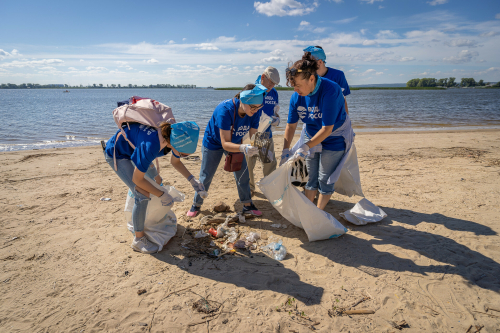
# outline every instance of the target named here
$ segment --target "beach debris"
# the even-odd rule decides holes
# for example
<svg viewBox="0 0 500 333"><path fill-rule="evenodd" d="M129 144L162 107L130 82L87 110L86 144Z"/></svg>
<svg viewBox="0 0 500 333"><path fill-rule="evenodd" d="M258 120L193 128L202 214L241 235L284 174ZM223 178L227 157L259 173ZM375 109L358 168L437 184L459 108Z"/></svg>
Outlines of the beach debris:
<svg viewBox="0 0 500 333"><path fill-rule="evenodd" d="M271 224L270 227L275 228L280 228L281 226L282 225L278 223L276 224Z"/></svg>
<svg viewBox="0 0 500 333"><path fill-rule="evenodd" d="M217 237L217 230L213 228L210 228L208 231L208 233L215 237ZM212 246L212 243L211 244Z"/></svg>
<svg viewBox="0 0 500 333"><path fill-rule="evenodd" d="M397 330L402 330L404 328L408 328L409 326L405 320L402 320L397 322L391 321L388 322L393 326L393 328L399 329ZM372 313L374 313L373 311Z"/></svg>
<svg viewBox="0 0 500 333"><path fill-rule="evenodd" d="M202 238L208 236L208 234L202 230L198 230L200 231L197 231L194 237L197 238Z"/></svg>
<svg viewBox="0 0 500 333"><path fill-rule="evenodd" d="M240 223L244 223L246 222L245 217L244 215L238 215L239 221Z"/></svg>
<svg viewBox="0 0 500 333"><path fill-rule="evenodd" d="M208 196L208 192L204 191L199 191L198 194L199 194L201 198L206 199Z"/></svg>
<svg viewBox="0 0 500 333"><path fill-rule="evenodd" d="M110 198L102 197L101 196L100 201L110 201L113 199Z"/></svg>
<svg viewBox="0 0 500 333"><path fill-rule="evenodd" d="M242 249L246 248L247 245L246 244L245 240L241 239L234 242L233 247L235 248Z"/></svg>
<svg viewBox="0 0 500 333"><path fill-rule="evenodd" d="M125 271L124 274L126 276L128 276L130 274L129 271Z"/></svg>
<svg viewBox="0 0 500 333"><path fill-rule="evenodd" d="M320 324L320 322L313 321L310 317L306 315L304 311L300 311L296 302L295 298L289 296L286 301L279 306L272 310L282 313L288 313L288 318L286 319L291 319L295 322L299 324L303 325L307 327L314 332L317 328L313 327Z"/></svg>
<svg viewBox="0 0 500 333"><path fill-rule="evenodd" d="M223 202L221 201L214 205L213 210L216 212L224 212L228 210L229 210L229 206Z"/></svg>
<svg viewBox="0 0 500 333"><path fill-rule="evenodd" d="M468 333L475 333L480 332L483 327L484 329L484 325L470 325L467 331L465 332Z"/></svg>
<svg viewBox="0 0 500 333"><path fill-rule="evenodd" d="M208 300L202 297L202 298L197 301L193 303L192 307L193 309L203 313L208 314L215 312L220 308L221 303L214 301Z"/></svg>
<svg viewBox="0 0 500 333"><path fill-rule="evenodd" d="M350 306L346 307L341 307L333 306L332 309L328 310L328 316L333 317L345 315L366 314L373 314L376 312L370 309L360 309L356 310L352 308L367 300L372 299L369 297L362 297ZM337 303L340 300L336 299Z"/></svg>
<svg viewBox="0 0 500 333"><path fill-rule="evenodd" d="M17 237L12 237L14 238L10 239L10 241L13 241L20 238L16 236Z"/></svg>
<svg viewBox="0 0 500 333"><path fill-rule="evenodd" d="M231 243L235 242L238 236L238 234L234 228L235 227L231 228L226 232L227 237L228 235L227 241Z"/></svg>
<svg viewBox="0 0 500 333"><path fill-rule="evenodd" d="M138 326L144 326L145 327L149 325L146 323L140 322L139 321Z"/></svg>
<svg viewBox="0 0 500 333"><path fill-rule="evenodd" d="M286 247L282 244L282 240L277 241L279 242L272 242L267 245L261 247L262 250L276 260L280 261L284 259L287 253Z"/></svg>
<svg viewBox="0 0 500 333"><path fill-rule="evenodd" d="M138 295L141 295L147 292L147 290L145 289L139 289L137 292Z"/></svg>
<svg viewBox="0 0 500 333"><path fill-rule="evenodd" d="M249 242L253 243L257 241L257 240L261 238L260 237L259 233L254 232L250 232L246 237L246 240Z"/></svg>
<svg viewBox="0 0 500 333"><path fill-rule="evenodd" d="M490 310L498 312L500 312L500 306L498 305L485 304L484 307L484 311L487 312Z"/></svg>
<svg viewBox="0 0 500 333"><path fill-rule="evenodd" d="M222 321L223 324L227 324L228 323L228 319L226 319Z"/></svg>

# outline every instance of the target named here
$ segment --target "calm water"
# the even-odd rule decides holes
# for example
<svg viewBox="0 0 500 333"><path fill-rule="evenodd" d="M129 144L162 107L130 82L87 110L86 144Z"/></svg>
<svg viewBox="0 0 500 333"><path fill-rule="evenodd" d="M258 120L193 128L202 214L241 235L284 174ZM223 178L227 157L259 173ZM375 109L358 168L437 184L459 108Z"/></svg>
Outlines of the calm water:
<svg viewBox="0 0 500 333"><path fill-rule="evenodd" d="M218 103L233 96L238 91L221 91L198 89L93 89L72 90L68 93L64 93L60 90L5 90L0 90L0 114L2 118L2 124L0 128L0 151L76 146L94 144L113 135L118 130L112 118L112 111L116 106L117 101L124 100L133 95L149 97L164 103L172 108L177 121L195 120L203 130ZM500 89L451 89L446 91L388 90L354 90L348 98L349 111L356 132L368 131L423 130L473 128L500 128ZM286 119L291 91L279 91L282 120ZM277 131L284 131L285 120L282 125Z"/></svg>

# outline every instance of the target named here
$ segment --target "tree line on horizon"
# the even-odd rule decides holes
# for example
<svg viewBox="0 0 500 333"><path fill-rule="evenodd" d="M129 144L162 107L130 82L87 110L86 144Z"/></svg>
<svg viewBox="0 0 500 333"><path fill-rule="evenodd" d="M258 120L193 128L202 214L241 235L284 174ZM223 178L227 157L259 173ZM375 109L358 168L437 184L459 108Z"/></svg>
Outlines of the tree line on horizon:
<svg viewBox="0 0 500 333"><path fill-rule="evenodd" d="M188 85L184 84L178 85L165 84L147 85L137 85L127 84L129 85L113 84L104 86L103 84L94 84L85 86L83 85L75 86L71 86L67 84L49 84L45 85L29 83L23 83L18 85L10 83L5 84L0 84L0 89L33 89L54 88L58 89L63 88L77 89L94 88L111 88L109 89L118 88L173 88L192 89L196 89L196 85Z"/></svg>
<svg viewBox="0 0 500 333"><path fill-rule="evenodd" d="M406 84L407 87L445 87L449 88L456 87L465 87L486 86L487 84L482 79L476 82L474 78L462 78L460 83L455 81L456 79L454 76L449 78L442 78L438 80L434 78L416 78L409 80ZM490 86L496 87L500 87L500 81L494 85Z"/></svg>

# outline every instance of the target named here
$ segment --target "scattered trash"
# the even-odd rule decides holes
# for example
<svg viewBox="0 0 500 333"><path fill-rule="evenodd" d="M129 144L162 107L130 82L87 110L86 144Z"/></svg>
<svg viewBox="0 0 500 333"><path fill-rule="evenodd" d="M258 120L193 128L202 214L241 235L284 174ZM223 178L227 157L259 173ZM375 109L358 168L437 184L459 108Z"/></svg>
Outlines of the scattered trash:
<svg viewBox="0 0 500 333"><path fill-rule="evenodd" d="M198 311L198 312L202 312L206 314L208 314L212 313L216 311L220 308L221 304L221 303L214 301L208 300L204 298L201 298L201 299L193 303L192 308Z"/></svg>
<svg viewBox="0 0 500 333"><path fill-rule="evenodd" d="M370 309L363 309L353 310L352 308L365 301L371 299L370 297L363 297L358 300L353 304L351 306L345 307L341 307L333 306L333 308L329 310L328 311L328 316L333 317L345 315L366 314L373 314L376 312Z"/></svg>
<svg viewBox="0 0 500 333"><path fill-rule="evenodd" d="M13 237L13 238L9 240L12 241L17 239L20 237Z"/></svg>
<svg viewBox="0 0 500 333"><path fill-rule="evenodd" d="M229 230L226 234L228 237L227 241L231 243L235 242L238 236L238 234L235 230L234 227L230 229Z"/></svg>
<svg viewBox="0 0 500 333"><path fill-rule="evenodd" d="M356 225L365 225L368 223L373 223L378 222L387 217L387 214L381 209L369 201L365 198L363 198L351 209L339 214L342 217L347 221Z"/></svg>
<svg viewBox="0 0 500 333"><path fill-rule="evenodd" d="M208 231L208 233L215 237L217 237L217 230L213 228L210 228Z"/></svg>
<svg viewBox="0 0 500 333"><path fill-rule="evenodd" d="M104 197L100 198L100 201L110 201L113 199L109 198Z"/></svg>
<svg viewBox="0 0 500 333"><path fill-rule="evenodd" d="M141 295L147 292L146 289L139 289L137 292L138 295Z"/></svg>
<svg viewBox="0 0 500 333"><path fill-rule="evenodd" d="M213 241L211 241L210 244L210 246L216 246L215 242Z"/></svg>
<svg viewBox="0 0 500 333"><path fill-rule="evenodd" d="M280 228L281 226L282 225L278 223L276 224L271 224L270 227L276 228Z"/></svg>
<svg viewBox="0 0 500 333"><path fill-rule="evenodd" d="M124 274L126 276L130 275L129 274L129 271L125 271Z"/></svg>
<svg viewBox="0 0 500 333"><path fill-rule="evenodd" d="M238 215L239 219L240 224L241 223L245 223L246 222L245 217L244 215Z"/></svg>
<svg viewBox="0 0 500 333"><path fill-rule="evenodd" d="M219 249L215 249L213 252L214 257L215 256L219 256L220 252L220 250Z"/></svg>
<svg viewBox="0 0 500 333"><path fill-rule="evenodd" d="M260 235L258 233L254 232L251 232L247 235L246 240L249 242L253 243L257 241L259 238L260 240Z"/></svg>
<svg viewBox="0 0 500 333"><path fill-rule="evenodd" d="M286 247L282 244L282 240L279 240L279 242L273 242L268 244L268 245L261 247L261 248L264 252L268 254L276 260L280 261L284 259L287 253Z"/></svg>
<svg viewBox="0 0 500 333"><path fill-rule="evenodd" d="M246 244L245 240L241 239L234 242L233 247L235 248L242 249L246 248Z"/></svg>
<svg viewBox="0 0 500 333"><path fill-rule="evenodd" d="M146 323L140 322L139 321L138 326L144 326L145 327L149 325Z"/></svg>
<svg viewBox="0 0 500 333"><path fill-rule="evenodd" d="M214 207L213 208L215 212L224 212L228 210L229 210L229 206L223 202L221 201L214 205Z"/></svg>
<svg viewBox="0 0 500 333"><path fill-rule="evenodd" d="M202 230L198 230L200 231L197 231L194 237L197 238L202 238L207 236L209 235Z"/></svg>
<svg viewBox="0 0 500 333"><path fill-rule="evenodd" d="M206 199L208 196L208 192L204 191L199 191L198 194L199 194L201 198Z"/></svg>

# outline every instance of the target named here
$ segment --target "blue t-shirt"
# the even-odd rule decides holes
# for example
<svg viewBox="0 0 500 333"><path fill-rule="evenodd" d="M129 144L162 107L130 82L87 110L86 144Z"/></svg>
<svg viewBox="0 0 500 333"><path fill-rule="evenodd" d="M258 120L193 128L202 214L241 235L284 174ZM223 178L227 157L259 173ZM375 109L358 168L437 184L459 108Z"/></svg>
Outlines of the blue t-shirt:
<svg viewBox="0 0 500 333"><path fill-rule="evenodd" d="M111 137L107 142L105 151L108 156L113 157L114 149L115 148L116 159L130 159L140 171L145 173L155 158L165 155L165 150L160 150L161 147L157 131L155 128L137 123L130 123L130 130L126 124L122 125L128 139L134 144L135 148L134 150L122 135L116 140L117 135L121 132L119 129L113 137Z"/></svg>
<svg viewBox="0 0 500 333"><path fill-rule="evenodd" d="M327 67L327 73L321 78L326 78L332 81L337 83L342 89L342 92L344 96L346 96L350 94L350 90L343 71Z"/></svg>
<svg viewBox="0 0 500 333"><path fill-rule="evenodd" d="M267 94L264 101L262 109L259 112L259 120L262 113L263 112L270 117L274 116L274 107L279 104L278 99L278 95L277 90L273 88ZM271 127L273 126L269 126L266 132L269 132L269 138L272 138L272 134Z"/></svg>
<svg viewBox="0 0 500 333"><path fill-rule="evenodd" d="M244 135L249 132L250 128L258 129L260 115L260 111L255 113L252 117L245 115L242 119L237 113L234 119L235 107L231 98L222 102L216 107L212 116L206 127L203 140L203 146L211 150L215 150L222 149L222 145L220 135L220 129L230 131L233 123L233 118L235 122L231 140L232 143L240 144ZM240 103L239 99L235 98L236 108L236 113Z"/></svg>
<svg viewBox="0 0 500 333"><path fill-rule="evenodd" d="M306 132L311 138L324 126L329 126L334 125L333 131L340 127L344 122L346 118L344 99L340 86L336 83L327 79L322 78L318 91L313 96L300 96L296 91L292 94L289 108L288 123L292 124L297 123L300 118L306 125ZM334 151L342 151L346 148L343 136L329 136L321 143L323 149Z"/></svg>

